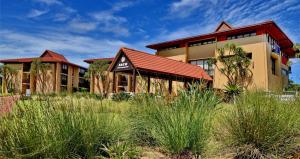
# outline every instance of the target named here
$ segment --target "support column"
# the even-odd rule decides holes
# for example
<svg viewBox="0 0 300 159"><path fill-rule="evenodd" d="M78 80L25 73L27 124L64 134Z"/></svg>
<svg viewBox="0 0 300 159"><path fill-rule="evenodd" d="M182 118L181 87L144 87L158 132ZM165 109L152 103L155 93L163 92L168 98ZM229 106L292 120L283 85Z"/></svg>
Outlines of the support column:
<svg viewBox="0 0 300 159"><path fill-rule="evenodd" d="M56 63L56 78L55 91L56 93L60 93L61 87L61 63Z"/></svg>
<svg viewBox="0 0 300 159"><path fill-rule="evenodd" d="M150 93L151 81L150 83L151 79L149 75L148 76L147 84L148 82L147 87L147 93Z"/></svg>
<svg viewBox="0 0 300 159"><path fill-rule="evenodd" d="M73 77L73 66L68 65L68 71L67 86L67 91L68 93L72 93L73 89L72 91L73 87L72 85L73 81L72 79Z"/></svg>
<svg viewBox="0 0 300 159"><path fill-rule="evenodd" d="M133 69L133 74L132 87L132 92L134 92L135 94L136 86L136 71L137 70Z"/></svg>
<svg viewBox="0 0 300 159"><path fill-rule="evenodd" d="M170 95L172 92L172 80L169 80L169 91L168 89Z"/></svg>
<svg viewBox="0 0 300 159"><path fill-rule="evenodd" d="M113 83L112 90L113 88L112 92L115 93L116 93L116 74L114 70L113 75Z"/></svg>

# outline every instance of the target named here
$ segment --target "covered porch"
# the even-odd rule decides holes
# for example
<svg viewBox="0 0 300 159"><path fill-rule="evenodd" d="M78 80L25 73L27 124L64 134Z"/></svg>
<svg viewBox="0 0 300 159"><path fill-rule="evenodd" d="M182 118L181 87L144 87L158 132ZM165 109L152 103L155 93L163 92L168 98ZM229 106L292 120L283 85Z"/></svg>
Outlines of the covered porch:
<svg viewBox="0 0 300 159"><path fill-rule="evenodd" d="M167 92L171 94L173 90L174 83L182 82L185 88L188 83L204 80L209 82L213 79L200 67L174 60L158 56L135 50L127 48L121 48L114 59L109 68L109 71L113 73L112 85L112 89L113 93L120 92L128 92L139 93L141 89L145 92L150 92L152 84L156 84L156 79L167 81ZM138 79L145 81L142 85L137 86Z"/></svg>

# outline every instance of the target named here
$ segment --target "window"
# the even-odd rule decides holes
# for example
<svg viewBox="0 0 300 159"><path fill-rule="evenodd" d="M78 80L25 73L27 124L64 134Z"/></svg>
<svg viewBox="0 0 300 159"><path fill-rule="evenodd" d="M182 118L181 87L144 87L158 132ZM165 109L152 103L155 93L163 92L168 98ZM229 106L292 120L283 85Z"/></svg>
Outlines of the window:
<svg viewBox="0 0 300 159"><path fill-rule="evenodd" d="M267 38L268 42L271 46L272 52L279 54L280 54L280 48L276 40L269 35L267 33Z"/></svg>
<svg viewBox="0 0 300 159"><path fill-rule="evenodd" d="M88 81L83 78L79 78L79 87L89 88L89 84Z"/></svg>
<svg viewBox="0 0 300 159"><path fill-rule="evenodd" d="M23 63L23 72L30 72L31 64L32 63Z"/></svg>
<svg viewBox="0 0 300 159"><path fill-rule="evenodd" d="M276 59L272 58L271 59L271 66L272 74L275 75L276 73Z"/></svg>
<svg viewBox="0 0 300 159"><path fill-rule="evenodd" d="M68 74L68 65L64 64L62 64L62 68L61 72L65 74Z"/></svg>
<svg viewBox="0 0 300 159"><path fill-rule="evenodd" d="M168 46L161 49L162 50L168 50L175 49L181 47L178 45L171 45L173 46Z"/></svg>
<svg viewBox="0 0 300 159"><path fill-rule="evenodd" d="M86 69L80 68L79 71L79 76L82 77L85 75Z"/></svg>
<svg viewBox="0 0 300 159"><path fill-rule="evenodd" d="M209 40L204 40L192 42L191 41L188 45L189 47L202 45L211 44L215 43L216 42L215 39L207 39Z"/></svg>
<svg viewBox="0 0 300 159"><path fill-rule="evenodd" d="M67 85L68 81L68 76L67 75L63 75L62 73L61 78L61 85Z"/></svg>
<svg viewBox="0 0 300 159"><path fill-rule="evenodd" d="M229 40L243 38L254 36L256 36L256 32L254 31L251 32L243 33L231 35L229 36L227 36L227 40Z"/></svg>
<svg viewBox="0 0 300 159"><path fill-rule="evenodd" d="M250 59L252 59L252 53L246 53L246 56Z"/></svg>
<svg viewBox="0 0 300 159"><path fill-rule="evenodd" d="M191 60L190 63L194 65L200 66L202 68L211 76L213 76L214 72L214 68L213 65L209 65L209 60L207 59L201 59L197 60Z"/></svg>
<svg viewBox="0 0 300 159"><path fill-rule="evenodd" d="M282 68L281 71L282 76L288 76L289 75L289 71L285 69Z"/></svg>

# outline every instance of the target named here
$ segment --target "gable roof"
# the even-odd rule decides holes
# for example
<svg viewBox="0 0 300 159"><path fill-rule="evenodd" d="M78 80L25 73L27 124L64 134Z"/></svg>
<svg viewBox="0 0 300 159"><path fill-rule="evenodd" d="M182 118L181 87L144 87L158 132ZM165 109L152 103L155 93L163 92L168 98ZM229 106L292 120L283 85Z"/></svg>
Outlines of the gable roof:
<svg viewBox="0 0 300 159"><path fill-rule="evenodd" d="M231 25L224 21L222 21L215 30L215 32L227 30L233 29L233 27Z"/></svg>
<svg viewBox="0 0 300 159"><path fill-rule="evenodd" d="M70 62L61 54L54 52L50 50L45 50L41 56L37 57L28 58L24 58L6 59L2 59L1 58L0 63L27 63L31 62L36 59L40 59L43 62L56 62L63 63L75 66L82 68L86 68L81 66L80 66L76 64Z"/></svg>
<svg viewBox="0 0 300 159"><path fill-rule="evenodd" d="M201 67L190 64L159 56L154 55L144 52L128 48L122 47L119 51L109 68L109 72L113 70L114 66L121 55L124 54L131 63L135 69L158 73L187 78L194 79L199 79L212 80L212 79Z"/></svg>
<svg viewBox="0 0 300 159"><path fill-rule="evenodd" d="M41 58L44 57L50 57L59 61L69 62L68 61L63 55L62 55L58 53L54 52L50 50L45 50L43 54L40 56Z"/></svg>
<svg viewBox="0 0 300 159"><path fill-rule="evenodd" d="M112 58L101 58L87 59L83 61L90 64L92 63L99 60L102 61L106 60L109 61L113 61L114 59L114 57L110 57Z"/></svg>

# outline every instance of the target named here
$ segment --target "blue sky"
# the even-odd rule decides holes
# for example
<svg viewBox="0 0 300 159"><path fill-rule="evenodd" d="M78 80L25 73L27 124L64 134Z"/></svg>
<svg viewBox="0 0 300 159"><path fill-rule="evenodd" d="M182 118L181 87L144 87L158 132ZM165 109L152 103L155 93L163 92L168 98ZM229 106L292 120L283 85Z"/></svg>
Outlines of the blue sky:
<svg viewBox="0 0 300 159"><path fill-rule="evenodd" d="M71 61L86 66L82 59L114 56L121 46L131 47L153 53L154 51L143 47L148 44L205 33L212 32L223 19L234 26L239 26L261 22L267 20L274 20L291 39L294 42L300 42L300 31L299 27L300 21L300 0L200 0L177 0L173 1L165 0L139 0L135 1L101 0L0 0L0 59L5 58L28 57L37 56L41 54L46 48L63 54ZM291 77L300 83L300 75L294 72ZM299 66L300 61L293 60L296 67L300 73Z"/></svg>

